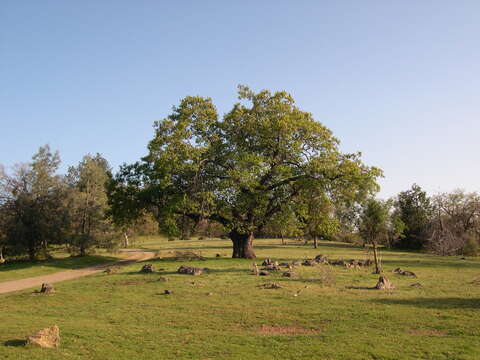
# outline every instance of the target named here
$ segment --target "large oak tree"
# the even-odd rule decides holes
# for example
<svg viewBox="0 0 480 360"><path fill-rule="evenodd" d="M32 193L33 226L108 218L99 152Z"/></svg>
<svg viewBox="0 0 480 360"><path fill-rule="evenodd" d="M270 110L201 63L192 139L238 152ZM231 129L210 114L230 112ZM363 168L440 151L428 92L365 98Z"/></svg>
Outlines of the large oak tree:
<svg viewBox="0 0 480 360"><path fill-rule="evenodd" d="M129 215L138 213L129 207L144 207L152 210L166 232L175 233L186 218L197 222L203 219L220 222L228 232L233 244L233 258L255 258L253 244L255 233L259 231L288 204L305 201L309 192L322 194L333 201L351 204L378 190L376 180L381 174L380 169L363 165L359 153L349 154L341 153L338 147L339 143L330 130L314 119L310 113L300 110L290 95L284 91L272 93L266 90L255 93L246 87L239 86L239 102L221 120L211 99L200 97L185 97L166 119L155 123L155 135L148 145L149 154L136 164L123 166L109 187L110 203L116 213Z"/></svg>

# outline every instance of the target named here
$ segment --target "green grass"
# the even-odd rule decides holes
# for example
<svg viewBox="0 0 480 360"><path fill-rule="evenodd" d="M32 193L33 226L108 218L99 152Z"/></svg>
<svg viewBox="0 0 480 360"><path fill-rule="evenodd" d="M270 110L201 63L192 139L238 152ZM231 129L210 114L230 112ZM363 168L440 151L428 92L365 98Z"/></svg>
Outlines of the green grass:
<svg viewBox="0 0 480 360"><path fill-rule="evenodd" d="M11 263L0 264L0 282L20 279L28 277L45 275L65 270L82 268L108 262L114 261L119 259L111 256L103 255L93 255L82 257L71 257L65 252L58 251L54 253L54 258L43 260L39 260L34 262L28 261L19 261Z"/></svg>
<svg viewBox="0 0 480 360"><path fill-rule="evenodd" d="M327 266L303 267L298 270L299 279L284 278L279 274L268 277L250 276L251 260L215 258L216 253L230 255L230 242L221 240L168 242L157 238L138 239L135 246L160 250L161 259L150 261L160 270L155 274L138 274L141 264L128 265L115 275L101 274L57 284L57 293L52 296L33 295L28 291L0 295L2 320L0 324L0 359L303 359L478 359L480 346L480 284L471 281L480 278L480 261L407 252L383 251L382 256L385 272L398 289L386 292L368 289L375 285L378 276L371 274L372 269L358 270ZM282 247L279 240L256 240L256 251L259 264L266 256L280 260L291 260L323 254L335 259L366 258L365 250L345 244L323 242L318 250L294 242ZM56 324L61 328L62 346L54 350L23 347L21 340L38 329ZM172 250L193 249L209 259L205 261L174 261L167 259ZM183 263L211 269L210 273L198 277L176 274L176 269ZM391 270L399 266L417 273L418 280L393 274ZM263 289L259 285L273 281L283 286L280 290ZM413 282L422 282L423 288L410 287ZM165 289L174 290L174 295L162 295ZM169 282L159 281L160 276L169 277ZM283 330L288 334L279 334L275 330ZM274 332L263 332L270 327ZM293 295L302 288L298 297Z"/></svg>

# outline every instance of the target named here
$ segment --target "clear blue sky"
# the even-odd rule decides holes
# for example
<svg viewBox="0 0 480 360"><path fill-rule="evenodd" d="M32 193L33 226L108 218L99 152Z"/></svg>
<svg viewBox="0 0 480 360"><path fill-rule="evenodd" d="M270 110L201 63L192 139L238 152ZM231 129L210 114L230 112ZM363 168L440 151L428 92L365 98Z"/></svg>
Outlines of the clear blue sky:
<svg viewBox="0 0 480 360"><path fill-rule="evenodd" d="M1 0L0 8L0 162L7 166L28 160L40 145L47 143L60 151L64 166L76 164L85 153L101 152L116 169L123 162L134 162L146 153L146 144L153 136L152 121L164 118L181 98L187 95L211 96L222 114L236 101L236 84L246 84L255 89L286 90L292 93L302 109L312 112L316 119L328 126L341 141L343 151L362 151L366 162L384 169L381 196L386 197L408 188L415 182L430 192L447 191L457 188L480 191L479 135L480 128L480 1L355 1L101 1Z"/></svg>

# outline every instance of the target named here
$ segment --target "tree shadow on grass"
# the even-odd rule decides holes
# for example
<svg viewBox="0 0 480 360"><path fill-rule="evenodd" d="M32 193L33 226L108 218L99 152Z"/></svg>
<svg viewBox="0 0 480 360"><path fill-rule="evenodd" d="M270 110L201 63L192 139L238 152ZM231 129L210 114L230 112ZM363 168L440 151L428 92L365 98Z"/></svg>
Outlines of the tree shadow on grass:
<svg viewBox="0 0 480 360"><path fill-rule="evenodd" d="M106 256L92 255L93 256L79 257L68 257L62 258L33 261L18 261L4 264L0 266L0 273L11 271L20 270L42 266L54 267L59 269L63 269L67 270L104 264L108 262L112 262L120 260L118 258Z"/></svg>
<svg viewBox="0 0 480 360"><path fill-rule="evenodd" d="M211 275L216 274L228 273L247 274L251 273L251 269L227 268L217 269L207 268L202 275L195 276L186 274L180 274L175 270L171 271L163 270L159 270L152 273L141 273L140 271L136 271L122 272L121 275L144 275L151 276L158 275L162 276L167 275L184 275L189 277L196 278L211 274ZM203 267L199 266L193 266L198 267L204 269Z"/></svg>
<svg viewBox="0 0 480 360"><path fill-rule="evenodd" d="M467 261L457 260L459 261L454 260L438 259L438 261L434 260L426 260L420 259L416 260L406 259L399 260L395 259L389 260L391 259L382 258L382 264L393 267L401 266L402 267L427 268L449 267L452 268L480 268L480 262Z"/></svg>
<svg viewBox="0 0 480 360"><path fill-rule="evenodd" d="M345 286L346 289L361 290L377 290L374 286L366 287L368 286Z"/></svg>
<svg viewBox="0 0 480 360"><path fill-rule="evenodd" d="M17 339L13 340L9 340L5 342L4 341L4 346L17 347L21 347L26 345L27 341L24 339Z"/></svg>
<svg viewBox="0 0 480 360"><path fill-rule="evenodd" d="M381 304L390 305L398 305L413 306L422 308L439 309L476 309L480 310L480 298L456 298L450 297L448 298L423 298L401 299L378 299L373 301Z"/></svg>

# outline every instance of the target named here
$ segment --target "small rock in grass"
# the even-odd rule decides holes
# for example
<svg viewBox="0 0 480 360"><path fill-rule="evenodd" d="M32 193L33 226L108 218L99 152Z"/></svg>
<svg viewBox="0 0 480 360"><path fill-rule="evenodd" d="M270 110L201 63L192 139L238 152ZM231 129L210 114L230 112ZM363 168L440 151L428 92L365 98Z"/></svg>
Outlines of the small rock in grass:
<svg viewBox="0 0 480 360"><path fill-rule="evenodd" d="M181 274L185 274L197 276L202 274L204 270L202 269L184 265L181 265L177 272Z"/></svg>
<svg viewBox="0 0 480 360"><path fill-rule="evenodd" d="M393 272L403 276L408 276L417 277L416 274L410 271L401 269L402 268L397 268L393 270Z"/></svg>
<svg viewBox="0 0 480 360"><path fill-rule="evenodd" d="M142 273L151 273L155 272L155 268L153 264L147 264L143 265L140 271Z"/></svg>
<svg viewBox="0 0 480 360"><path fill-rule="evenodd" d="M302 265L305 266L313 266L317 265L316 261L312 259L307 259L303 261Z"/></svg>
<svg viewBox="0 0 480 360"><path fill-rule="evenodd" d="M276 271L280 270L280 266L279 266L278 262L272 262L269 264L264 266L263 270L272 271Z"/></svg>
<svg viewBox="0 0 480 360"><path fill-rule="evenodd" d="M417 282L418 283L414 283L409 286L414 287L420 288L418 287L423 287L423 285L421 283Z"/></svg>
<svg viewBox="0 0 480 360"><path fill-rule="evenodd" d="M104 272L105 273L108 275L111 275L117 272L117 269L109 267L110 268L105 269Z"/></svg>
<svg viewBox="0 0 480 360"><path fill-rule="evenodd" d="M269 276L270 274L268 271L264 270L260 271L259 271L258 275L261 276Z"/></svg>
<svg viewBox="0 0 480 360"><path fill-rule="evenodd" d="M214 294L211 292L206 293L207 296L211 296Z"/></svg>
<svg viewBox="0 0 480 360"><path fill-rule="evenodd" d="M164 290L164 294L166 295L170 295L173 294L173 291L171 290L166 289L168 290Z"/></svg>
<svg viewBox="0 0 480 360"><path fill-rule="evenodd" d="M48 283L43 283L41 288L39 292L46 295L54 294L55 292L54 286L52 284Z"/></svg>
<svg viewBox="0 0 480 360"><path fill-rule="evenodd" d="M378 281L375 287L375 289L384 290L391 290L395 288L393 284L391 284L387 277L383 276L380 276Z"/></svg>
<svg viewBox="0 0 480 360"><path fill-rule="evenodd" d="M264 260L262 264L262 266L266 266L272 264L272 260L269 258L268 258Z"/></svg>
<svg viewBox="0 0 480 360"><path fill-rule="evenodd" d="M266 289L278 289L282 288L279 284L275 283L266 283L260 286Z"/></svg>
<svg viewBox="0 0 480 360"><path fill-rule="evenodd" d="M284 277L294 277L294 275L295 275L293 271L289 271L285 272L281 275Z"/></svg>
<svg viewBox="0 0 480 360"><path fill-rule="evenodd" d="M59 328L56 324L48 328L45 328L32 335L27 338L27 343L32 345L37 346L44 348L57 348L60 344L60 337Z"/></svg>
<svg viewBox="0 0 480 360"><path fill-rule="evenodd" d="M161 276L158 280L164 282L169 281L169 279L170 278L166 277Z"/></svg>

